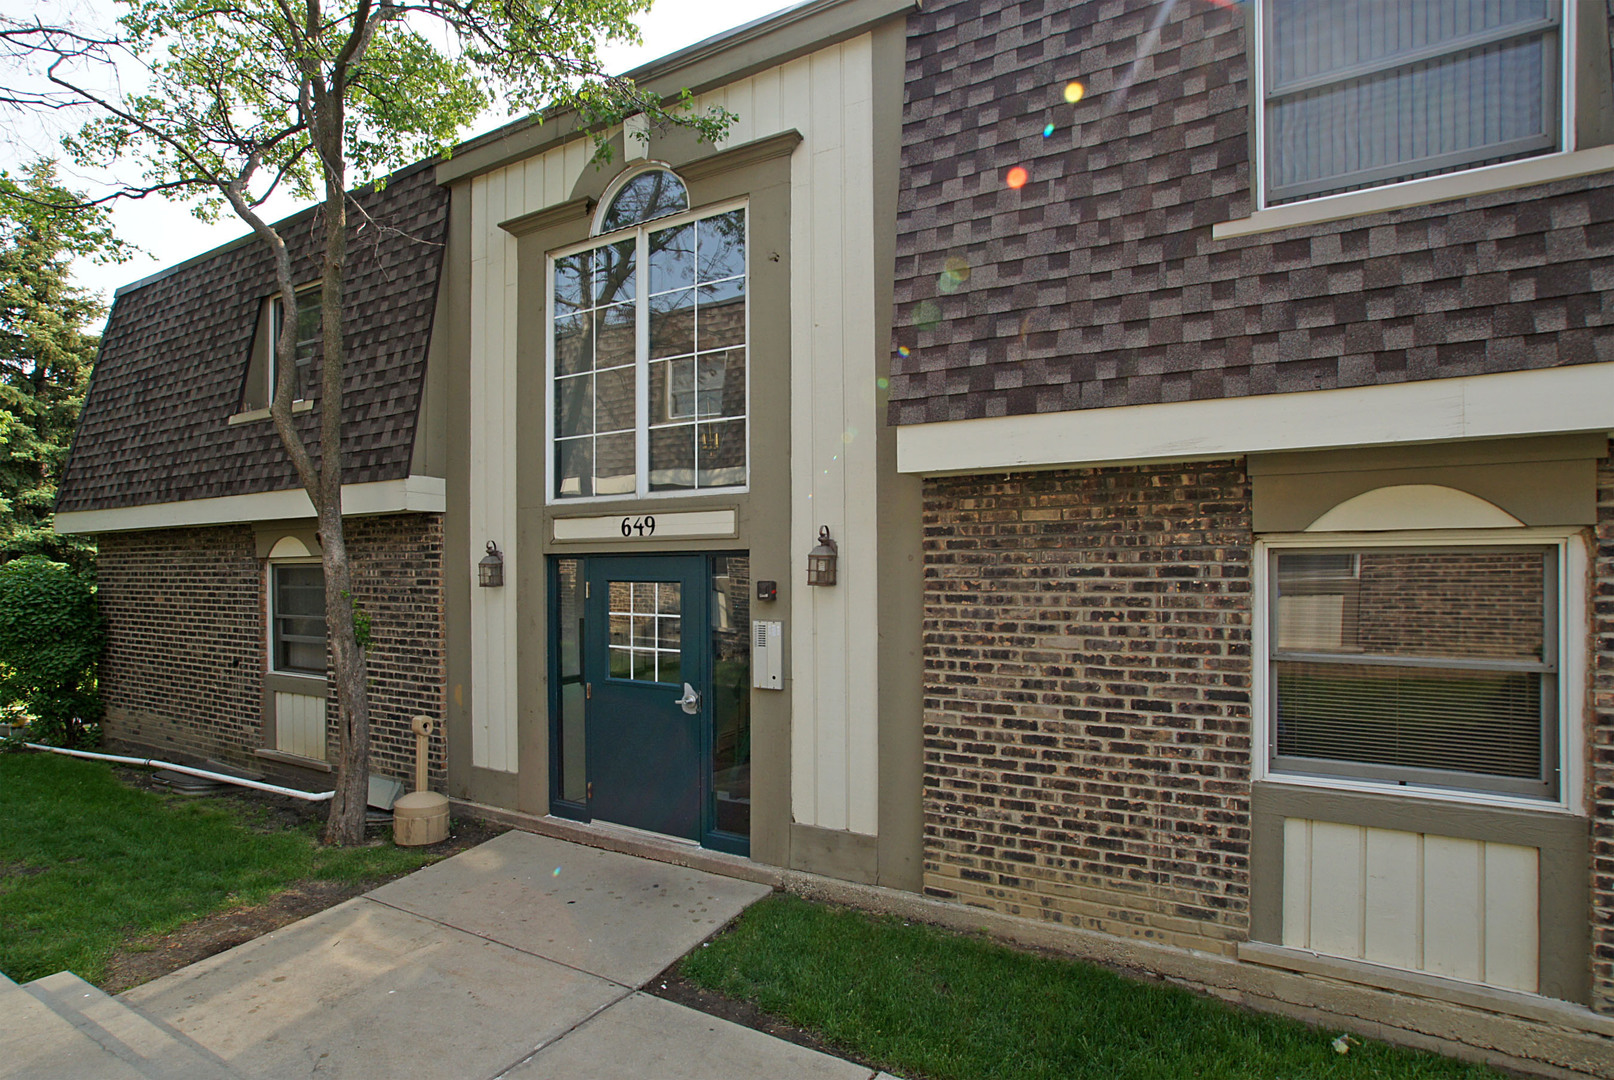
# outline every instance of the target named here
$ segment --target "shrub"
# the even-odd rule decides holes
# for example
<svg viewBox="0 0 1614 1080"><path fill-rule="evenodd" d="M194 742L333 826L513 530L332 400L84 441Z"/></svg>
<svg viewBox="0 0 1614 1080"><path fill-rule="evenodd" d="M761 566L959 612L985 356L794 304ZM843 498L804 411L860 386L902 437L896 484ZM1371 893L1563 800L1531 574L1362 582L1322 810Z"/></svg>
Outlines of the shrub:
<svg viewBox="0 0 1614 1080"><path fill-rule="evenodd" d="M29 736L32 741L82 747L95 742L101 708L96 688L96 670L103 642L103 630L93 586L68 566L36 555L21 557L0 566L0 709L19 707L30 717Z"/></svg>

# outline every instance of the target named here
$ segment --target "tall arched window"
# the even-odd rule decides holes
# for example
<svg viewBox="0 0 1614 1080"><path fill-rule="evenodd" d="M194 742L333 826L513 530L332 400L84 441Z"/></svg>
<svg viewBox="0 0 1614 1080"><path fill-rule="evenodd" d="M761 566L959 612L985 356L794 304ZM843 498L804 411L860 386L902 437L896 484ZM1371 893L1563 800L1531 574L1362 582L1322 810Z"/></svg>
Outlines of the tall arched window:
<svg viewBox="0 0 1614 1080"><path fill-rule="evenodd" d="M745 205L728 204L690 212L687 188L671 170L652 166L621 180L595 224L599 239L556 253L550 263L551 499L628 496L743 487L747 481L747 225Z"/></svg>

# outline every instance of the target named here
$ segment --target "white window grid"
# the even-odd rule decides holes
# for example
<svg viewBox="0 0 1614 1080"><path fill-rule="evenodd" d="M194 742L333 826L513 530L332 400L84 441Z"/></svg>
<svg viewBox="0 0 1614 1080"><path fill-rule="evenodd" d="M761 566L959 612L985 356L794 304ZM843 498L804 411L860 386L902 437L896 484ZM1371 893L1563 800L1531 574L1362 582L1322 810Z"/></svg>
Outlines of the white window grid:
<svg viewBox="0 0 1614 1080"><path fill-rule="evenodd" d="M749 490L752 427L750 422L751 372L751 248L749 200L743 198L711 204L674 215L669 215L551 251L546 258L545 293L545 350L546 354L545 403L545 498L547 504L583 505L632 498L638 500L676 499ZM743 482L731 485L655 491L650 490L649 450L651 405L649 387L649 313L648 266L650 233L670 229L737 210L744 210L746 263L744 274L723 281L741 280L745 287L744 346L746 361L745 405L742 414L709 418L713 421L744 420L747 437ZM556 417L555 293L555 262L568 256L622 242L631 237L635 240L636 283L634 300L636 329L635 358L635 481L634 490L590 495L558 496L554 488L557 463ZM625 429L593 432L591 437L625 433ZM720 354L728 350L713 350L709 353L697 353L697 370L700 356ZM695 416L697 423L706 418Z"/></svg>
<svg viewBox="0 0 1614 1080"><path fill-rule="evenodd" d="M626 620L627 632L625 646L612 641L609 646L613 661L620 657L627 660L628 676L612 675L634 681L664 682L661 676L664 664L669 672L681 671L682 611L667 613L661 610L664 590L670 590L676 604L681 584L674 582L637 582L610 582L607 594L614 600L617 595L614 585L627 585L628 606L623 610L612 603L608 608L608 622L614 626L621 619ZM640 678L641 658L648 658L651 678ZM640 627L648 628L649 634L641 639ZM608 664L608 671L617 671L615 662Z"/></svg>

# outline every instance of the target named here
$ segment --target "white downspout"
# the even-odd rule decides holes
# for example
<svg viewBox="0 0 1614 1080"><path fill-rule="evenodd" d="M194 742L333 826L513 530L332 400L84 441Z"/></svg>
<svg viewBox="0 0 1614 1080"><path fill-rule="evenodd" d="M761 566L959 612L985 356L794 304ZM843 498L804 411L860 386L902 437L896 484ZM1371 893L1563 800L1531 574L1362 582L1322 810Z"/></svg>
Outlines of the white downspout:
<svg viewBox="0 0 1614 1080"><path fill-rule="evenodd" d="M24 743L27 748L81 758L164 769L311 802L328 801L334 797L335 791L314 793L153 759L96 753L31 743Z"/></svg>

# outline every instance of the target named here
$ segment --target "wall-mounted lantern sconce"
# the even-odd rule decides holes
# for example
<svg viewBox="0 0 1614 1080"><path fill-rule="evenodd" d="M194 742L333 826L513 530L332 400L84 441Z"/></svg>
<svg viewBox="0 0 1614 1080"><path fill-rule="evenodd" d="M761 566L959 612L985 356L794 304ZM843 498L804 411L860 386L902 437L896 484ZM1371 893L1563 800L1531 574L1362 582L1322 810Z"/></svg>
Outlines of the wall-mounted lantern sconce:
<svg viewBox="0 0 1614 1080"><path fill-rule="evenodd" d="M809 586L832 585L836 584L837 544L831 537L829 529L827 525L821 527L818 538L818 545L810 551L808 557L807 582Z"/></svg>
<svg viewBox="0 0 1614 1080"><path fill-rule="evenodd" d="M502 554L494 541L487 542L487 554L479 561L479 586L484 587L501 587L504 583L504 567Z"/></svg>

